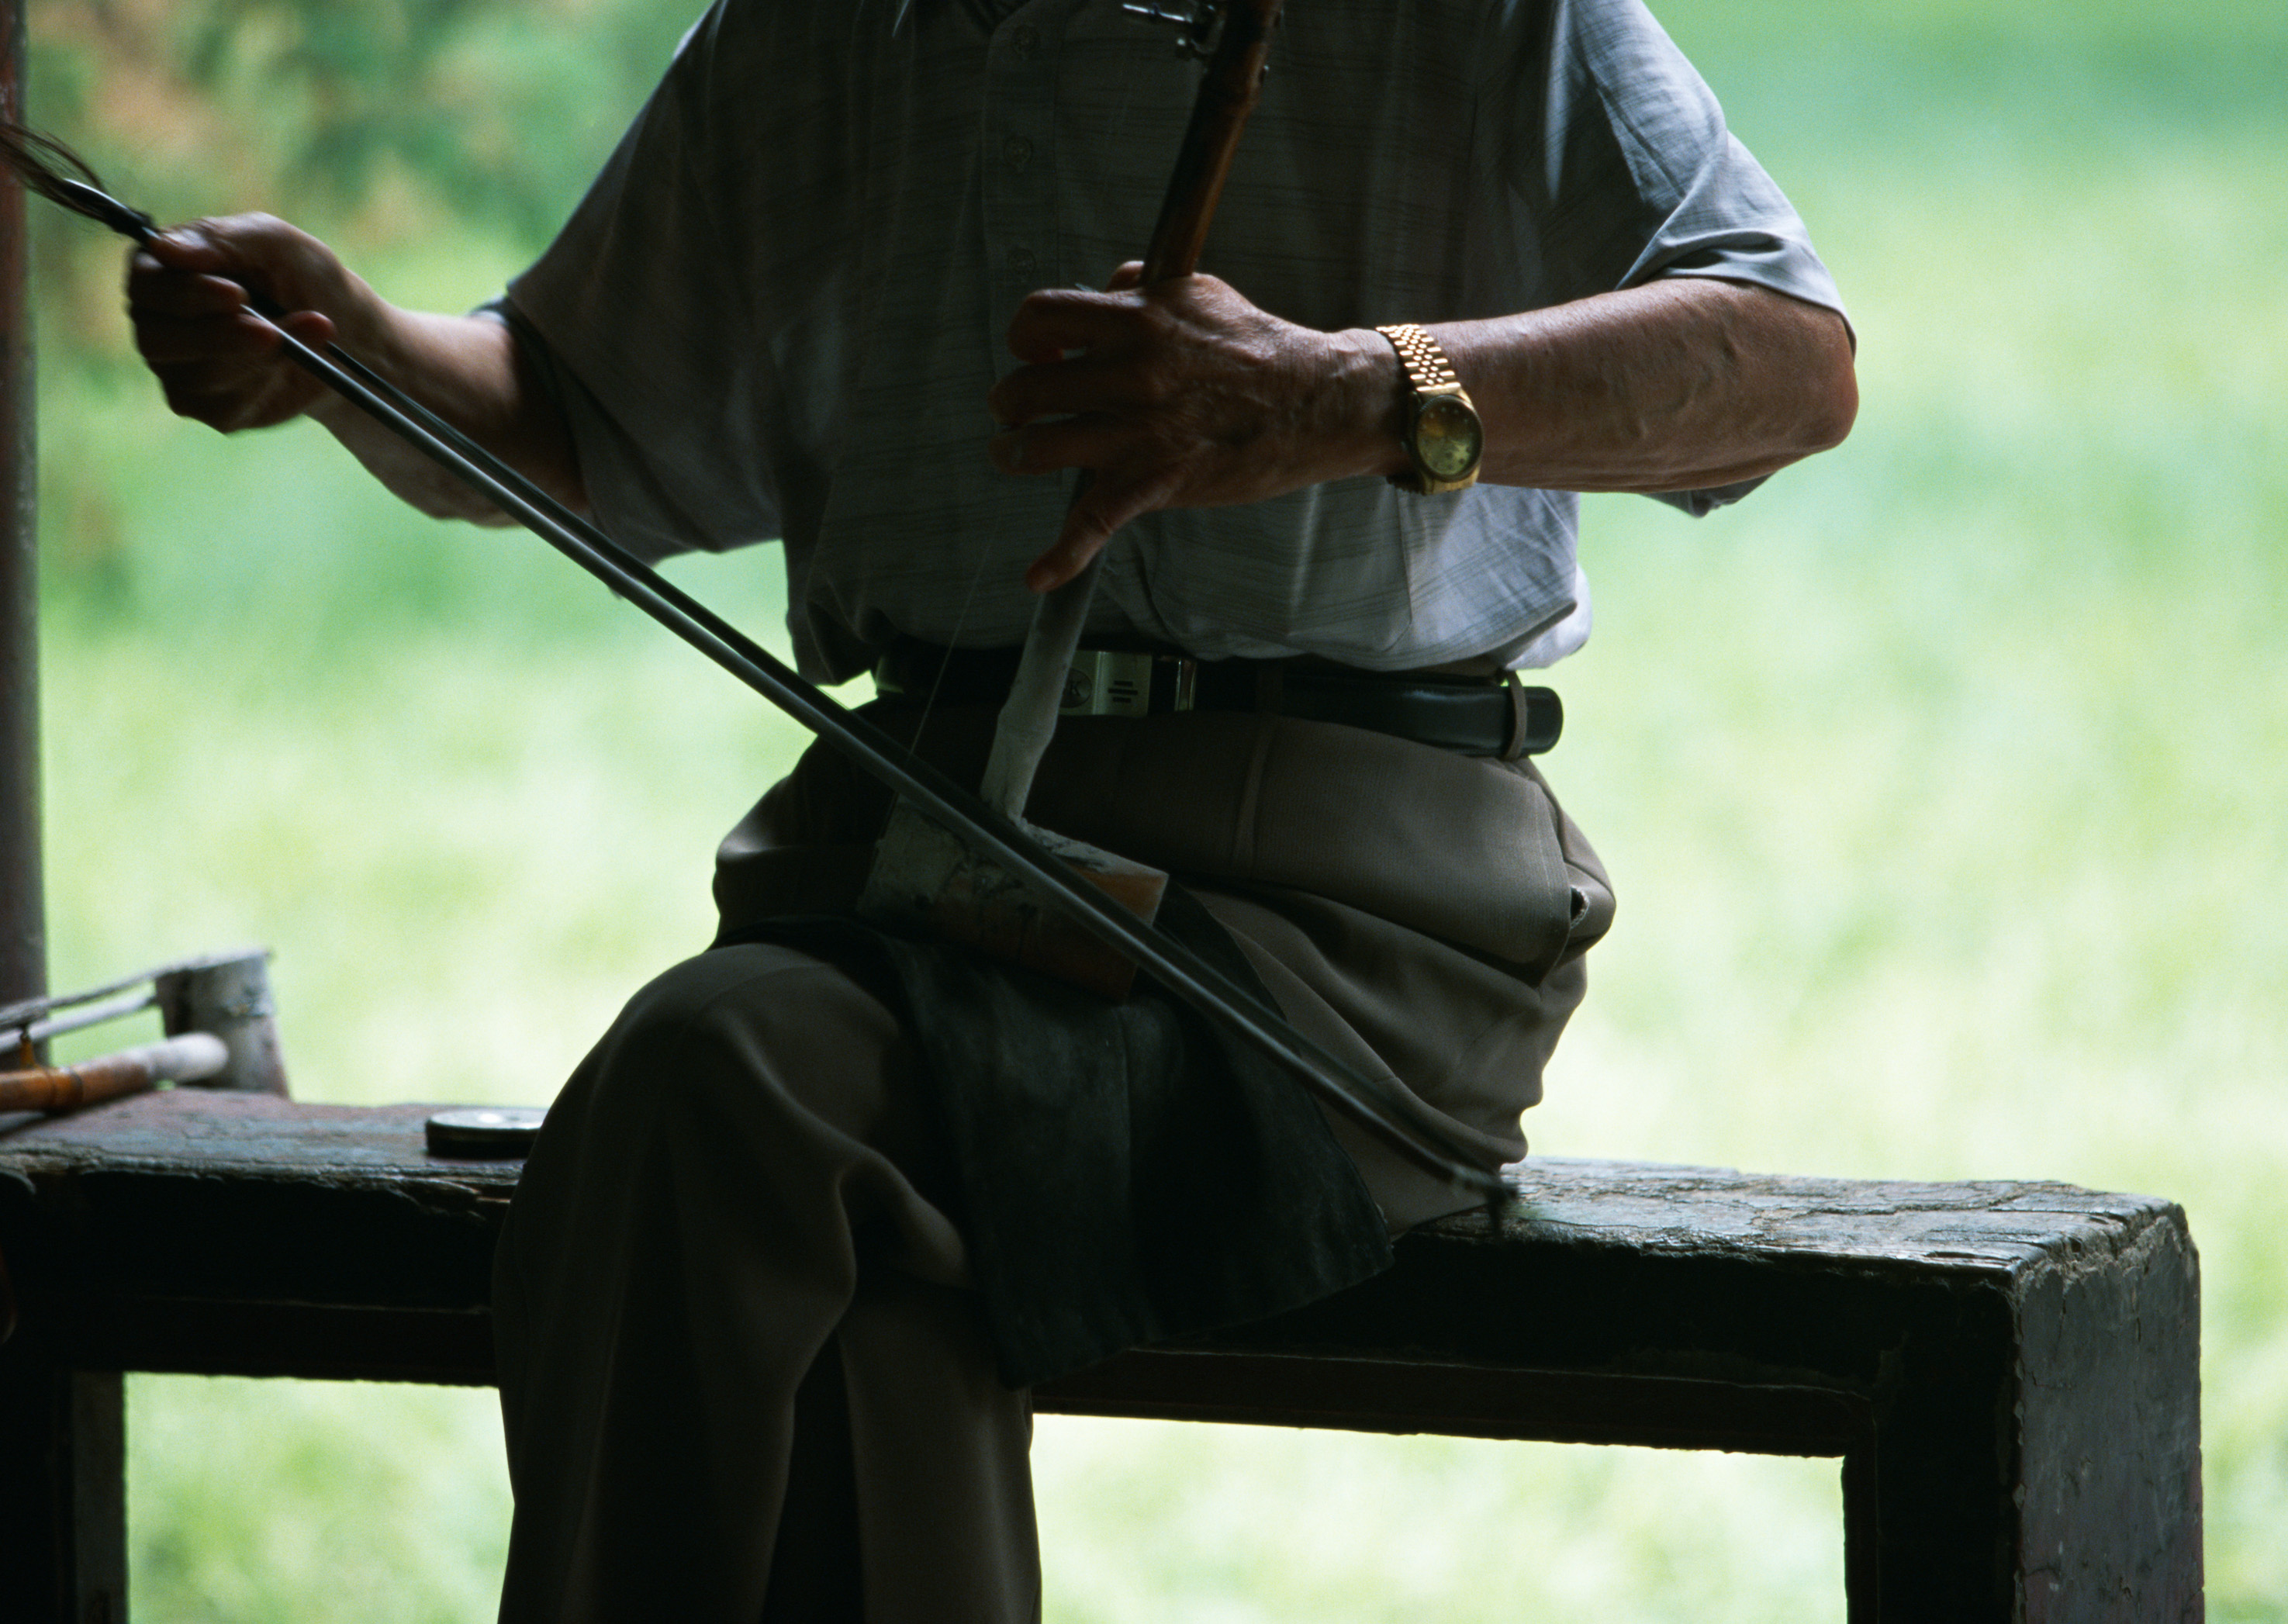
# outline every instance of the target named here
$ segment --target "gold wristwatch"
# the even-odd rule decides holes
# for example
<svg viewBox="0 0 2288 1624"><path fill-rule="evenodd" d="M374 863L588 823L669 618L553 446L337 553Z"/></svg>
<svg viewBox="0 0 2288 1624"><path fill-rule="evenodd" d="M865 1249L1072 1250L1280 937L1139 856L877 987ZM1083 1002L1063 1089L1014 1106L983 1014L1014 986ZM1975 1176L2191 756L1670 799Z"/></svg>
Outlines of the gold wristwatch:
<svg viewBox="0 0 2288 1624"><path fill-rule="evenodd" d="M1440 345L1423 327L1406 322L1376 328L1395 348L1411 388L1401 439L1411 464L1410 471L1388 476L1392 484L1417 494L1438 494L1466 488L1476 481L1483 448L1483 427L1475 408Z"/></svg>

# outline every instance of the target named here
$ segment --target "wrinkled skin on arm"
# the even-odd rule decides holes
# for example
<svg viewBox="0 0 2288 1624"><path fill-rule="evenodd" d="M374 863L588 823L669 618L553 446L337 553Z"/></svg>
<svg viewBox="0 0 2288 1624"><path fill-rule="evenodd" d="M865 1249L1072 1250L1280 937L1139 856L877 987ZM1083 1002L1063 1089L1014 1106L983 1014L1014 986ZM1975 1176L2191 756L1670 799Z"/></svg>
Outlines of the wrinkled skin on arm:
<svg viewBox="0 0 2288 1624"><path fill-rule="evenodd" d="M1122 524L1149 511L1251 502L1327 479L1402 471L1403 372L1389 343L1370 329L1326 333L1279 320L1214 276L1193 275L1140 289L1140 265L1130 264L1104 293L1049 289L1028 298L1010 328L1009 345L1022 364L996 384L987 401L1000 431L989 444L996 465L1014 475L1092 469L1094 481L1027 577L1037 590L1070 578ZM1841 441L1857 409L1850 334L1836 313L1759 288L1703 278L1674 278L1533 313L1431 327L1476 404L1487 431L1482 479L1561 490L1704 489L1762 475Z"/></svg>
<svg viewBox="0 0 2288 1624"><path fill-rule="evenodd" d="M1021 364L991 390L989 456L1005 472L1029 476L1084 467L1095 479L1026 578L1037 591L1069 580L1122 524L1153 510L1247 503L1325 480L1402 471L1402 371L1388 342L1369 329L1324 332L1280 320L1212 275L1188 275L1145 289L1132 263L1102 293L1047 289L1024 301L1008 337ZM1702 278L1675 278L1528 313L1434 327L1486 425L1485 480L1577 491L1705 488L1766 474L1843 439L1857 407L1849 332L1835 313L1758 288ZM249 309L250 290L287 313L279 324L308 345L343 346L576 510L586 501L568 432L506 327L492 320L408 312L385 303L319 240L269 217L253 214L180 226L131 257L126 289L139 346L177 412L230 433L308 415L321 422L391 489L425 513L503 523L500 513L281 357L277 329Z"/></svg>

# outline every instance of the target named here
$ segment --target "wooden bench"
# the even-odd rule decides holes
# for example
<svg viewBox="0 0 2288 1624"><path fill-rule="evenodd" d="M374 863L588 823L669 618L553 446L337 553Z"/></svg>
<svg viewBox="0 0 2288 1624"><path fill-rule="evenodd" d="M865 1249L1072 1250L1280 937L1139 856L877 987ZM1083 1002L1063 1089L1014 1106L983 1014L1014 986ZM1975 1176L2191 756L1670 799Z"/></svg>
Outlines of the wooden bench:
<svg viewBox="0 0 2288 1624"><path fill-rule="evenodd" d="M1499 1224L1468 1214L1409 1235L1390 1273L1334 1300L1194 1346L1132 1352L1037 1392L1044 1411L1832 1456L1842 1459L1848 1618L1855 1624L2195 1620L2202 1616L2197 1262L2181 1210L2166 1201L2043 1184L1903 1184L1757 1176L1706 1169L1537 1160L1524 1169L1525 1208ZM20 1325L0 1355L0 1619L119 1624L126 1612L120 1372L139 1371L489 1383L489 1260L517 1164L437 1161L423 1150L424 1106L361 1109L179 1089L0 1134L0 1248L12 1269Z"/></svg>

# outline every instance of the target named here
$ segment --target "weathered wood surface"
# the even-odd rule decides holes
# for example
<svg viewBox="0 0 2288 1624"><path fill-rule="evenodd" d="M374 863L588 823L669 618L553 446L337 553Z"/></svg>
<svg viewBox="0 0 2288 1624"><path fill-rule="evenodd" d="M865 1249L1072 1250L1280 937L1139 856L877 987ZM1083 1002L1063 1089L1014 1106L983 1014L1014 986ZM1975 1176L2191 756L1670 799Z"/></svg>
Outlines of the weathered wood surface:
<svg viewBox="0 0 2288 1624"><path fill-rule="evenodd" d="M81 1367L484 1382L492 1377L489 1295L491 1248L521 1163L430 1157L422 1128L433 1105L368 1108L301 1105L266 1095L179 1089L134 1098L0 1135L0 1235L27 1310L26 1333L53 1338ZM29 1304L49 1304L36 1328Z"/></svg>
<svg viewBox="0 0 2288 1624"><path fill-rule="evenodd" d="M1537 1161L1524 1169L1526 1206L1498 1224L1475 1213L1430 1224L1402 1242L1400 1267L1337 1298L1217 1337L1218 1354L1450 1363L1489 1395L1441 1417L1433 1392L1419 1407L1431 1430L1513 1437L1846 1455L1847 1557L1854 1619L2183 1621L2202 1617L2197 1263L2181 1209L2165 1200L2043 1184L1919 1184L1768 1177L1717 1170ZM1389 1388L1365 1368L1315 1416L1308 1401L1262 1419L1414 1430L1374 1398ZM1078 1378L1111 1390L1069 1406L1114 1413L1150 1395L1149 1366L1185 1356L1148 1351Z"/></svg>
<svg viewBox="0 0 2288 1624"><path fill-rule="evenodd" d="M1850 1617L1865 1620L2188 1620L2200 1618L2197 1268L2181 1212L2167 1201L2044 1184L1875 1184L1543 1159L1521 1170L1522 1202L1498 1223L1477 1212L1429 1224L1401 1241L1396 1269L1313 1307L1178 1348L1138 1351L1038 1391L1042 1409L1844 1456ZM490 1378L488 1265L519 1164L441 1160L425 1152L420 1105L364 1110L179 1089L0 1134L0 1240L14 1268L27 1324L8 1357L75 1370L159 1369L481 1382Z"/></svg>
<svg viewBox="0 0 2288 1624"><path fill-rule="evenodd" d="M1749 1174L1726 1169L1542 1158L1520 1165L1513 1183L1523 1200L1504 1226L1504 1233L1579 1244L1617 1243L1639 1252L1775 1258L1887 1261L1939 1270L2009 1269L2091 1253L2111 1255L2123 1240L2177 1209L2157 1198L2092 1192L2064 1184L2028 1182L1938 1183L1874 1182ZM1448 1228L1470 1228L1472 1219L1449 1220Z"/></svg>
<svg viewBox="0 0 2288 1624"><path fill-rule="evenodd" d="M12 1130L0 1133L0 1168L26 1178L89 1170L194 1171L229 1176L317 1178L348 1187L361 1184L463 1185L505 1199L521 1168L520 1161L473 1161L428 1155L422 1127L430 1113L449 1106L414 1104L370 1107L310 1104L247 1092L180 1089L132 1098L97 1111L55 1118L17 1118Z"/></svg>
<svg viewBox="0 0 2288 1624"><path fill-rule="evenodd" d="M1520 1202L1496 1229L1479 1213L1429 1224L1417 1236L1445 1245L1622 1249L1635 1256L1753 1261L1841 1273L1894 1265L1928 1278L2003 1278L2013 1271L2114 1258L2153 1224L2181 1215L2169 1201L2045 1183L1879 1183L1747 1174L1724 1169L1539 1158L1516 1170ZM434 1157L425 1152L421 1124L440 1105L324 1106L250 1095L185 1089L135 1098L71 1117L0 1120L0 1176L35 1184L94 1177L241 1179L353 1193L385 1193L441 1213L490 1215L513 1187L520 1163Z"/></svg>

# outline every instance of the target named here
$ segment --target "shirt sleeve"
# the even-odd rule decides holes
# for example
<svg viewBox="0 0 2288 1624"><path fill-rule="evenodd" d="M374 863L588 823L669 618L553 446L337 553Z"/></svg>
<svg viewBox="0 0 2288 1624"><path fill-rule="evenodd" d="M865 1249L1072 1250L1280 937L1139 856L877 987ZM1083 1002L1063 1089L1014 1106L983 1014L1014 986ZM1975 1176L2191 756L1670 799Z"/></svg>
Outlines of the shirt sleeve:
<svg viewBox="0 0 2288 1624"><path fill-rule="evenodd" d="M1673 277L1708 277L1761 287L1848 315L1800 218L1769 175L1728 128L1714 94L1639 0L1496 0L1496 38L1480 106L1494 111L1494 163L1506 203L1505 230L1546 280L1540 302L1553 304ZM1657 493L1658 499L1697 515L1741 498L1760 479L1702 491Z"/></svg>
<svg viewBox="0 0 2288 1624"><path fill-rule="evenodd" d="M720 194L706 171L731 21L719 4L683 38L669 71L552 246L490 308L516 332L568 425L595 520L624 545L652 560L690 549L721 551L779 536L782 519L768 456L751 454L769 440L777 382L715 213Z"/></svg>

